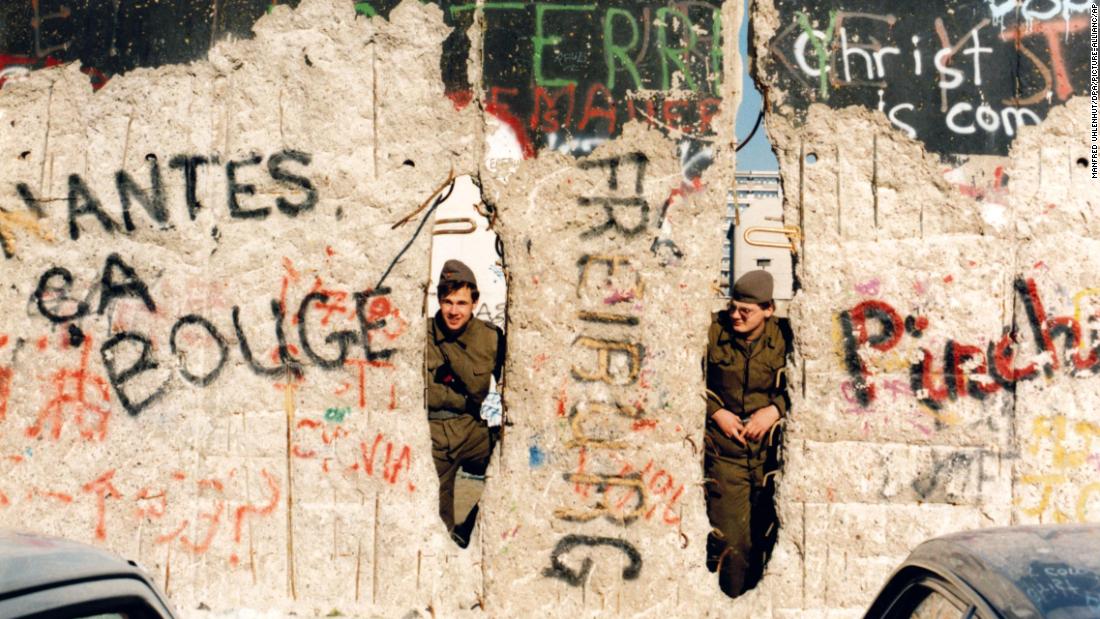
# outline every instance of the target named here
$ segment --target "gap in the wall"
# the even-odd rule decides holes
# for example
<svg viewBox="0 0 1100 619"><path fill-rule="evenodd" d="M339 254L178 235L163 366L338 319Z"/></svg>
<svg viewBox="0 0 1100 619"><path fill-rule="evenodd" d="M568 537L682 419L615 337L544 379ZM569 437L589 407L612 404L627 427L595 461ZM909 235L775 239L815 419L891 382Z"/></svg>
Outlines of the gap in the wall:
<svg viewBox="0 0 1100 619"><path fill-rule="evenodd" d="M455 179L453 192L435 211L432 229L430 279L427 296L427 316L433 320L440 308L440 301L436 293L441 271L448 260L459 260L469 267L475 276L479 295L474 304L472 320L479 320L503 332L505 328L505 311L507 292L502 243L493 229L495 211L482 200L481 190L474 178L466 174ZM482 467L476 464L461 466L455 478L454 495L454 509L455 531L467 544L478 517L477 506L486 486L487 458ZM498 366L501 378L492 380L488 395L481 409L481 421L488 426L493 442L492 452L496 452L503 420L502 400L503 368Z"/></svg>

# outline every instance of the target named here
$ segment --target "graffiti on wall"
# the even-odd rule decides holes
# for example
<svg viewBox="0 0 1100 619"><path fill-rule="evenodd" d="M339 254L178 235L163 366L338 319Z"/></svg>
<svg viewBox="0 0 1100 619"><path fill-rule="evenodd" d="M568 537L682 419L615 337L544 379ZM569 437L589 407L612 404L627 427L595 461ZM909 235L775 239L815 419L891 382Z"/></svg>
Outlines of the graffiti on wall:
<svg viewBox="0 0 1100 619"><path fill-rule="evenodd" d="M1034 279L1019 277L1014 282L1015 299L1022 306L1031 342L1027 344L1020 326L1008 325L984 343L970 343L948 338L937 350L922 345L931 322L918 312L904 316L889 303L876 299L866 300L838 314L842 340L842 362L850 377L847 398L866 409L882 396L883 387L895 395L906 390L878 384L873 378L869 358L893 351L908 337L920 351L917 360L908 364L909 392L928 409L939 412L947 402L968 398L984 400L1001 390L1013 391L1018 383L1063 374L1073 377L1092 376L1100 372L1100 315L1095 312L1094 302L1098 289L1086 289L1074 295L1074 314L1050 316Z"/></svg>
<svg viewBox="0 0 1100 619"><path fill-rule="evenodd" d="M141 527L148 528L154 544L179 550L190 555L204 555L214 546L225 551L229 564L235 566L250 547L251 527L254 521L269 519L284 499L284 481L266 469L254 470L233 468L217 474L198 478L179 470L173 471L162 479L134 481L125 481L116 468L91 471L84 477L65 480L40 479L34 482L16 482L32 456L15 454L0 457L6 482L0 485L0 509L25 514L27 523L34 520L33 514L74 512L68 520L76 528L86 527L93 539L102 542L130 535Z"/></svg>
<svg viewBox="0 0 1100 619"><path fill-rule="evenodd" d="M480 4L450 0L436 0L450 29L440 57L440 73L447 97L460 109L483 92L485 111L508 126L522 156L528 159L544 148L581 156L620 134L623 124L634 119L679 137L685 177L697 178L712 160L710 142L715 133L712 123L719 109L722 73L721 2L709 0L689 3L631 2L624 0L594 0L590 2L488 2ZM74 3L63 0L21 0L0 6L0 84L33 70L78 60L97 89L112 76L137 68L189 62L203 58L214 44L229 36L247 39L256 20L278 3L296 7L299 0L250 0L211 7L183 0L146 4ZM467 61L471 52L469 32L477 10L484 14L480 84L471 84ZM359 15L389 17L398 0L351 2Z"/></svg>
<svg viewBox="0 0 1100 619"><path fill-rule="evenodd" d="M685 484L654 458L637 459L638 441L659 424L657 416L668 396L654 395L653 370L648 367L643 311L649 301L639 256L607 251L607 239L647 239L661 229L662 210L651 205L645 191L649 159L642 152L578 161L567 183L575 184L578 175L591 180L592 192L577 196L577 210L590 215L587 227L579 232L581 243L576 259L577 274L572 315L575 332L567 375L562 376L554 410L565 434L564 449L569 468L561 473L564 491L552 517L583 529L593 523L611 523L625 527L644 521L678 527ZM642 554L626 539L590 536L578 533L563 537L551 554L551 560L543 575L583 587L596 555L603 557L613 548L626 556L629 562L620 575L625 581L637 578L642 568ZM560 558L580 546L591 547L577 570L565 565ZM530 448L531 466L543 466L541 451L535 446ZM546 358L535 358L535 371L540 371ZM660 254L655 242L650 251Z"/></svg>
<svg viewBox="0 0 1100 619"><path fill-rule="evenodd" d="M1024 515L1038 522L1095 522L1100 516L1100 482L1096 481L1100 468L1100 424L1091 421L1069 419L1066 415L1053 414L1039 416L1031 420L1030 434L1031 440L1024 453L1037 461L1037 468L1019 474L1019 496L1016 500L1016 505Z"/></svg>
<svg viewBox="0 0 1100 619"><path fill-rule="evenodd" d="M78 60L95 88L102 87L110 77L136 68L185 63L203 58L214 44L227 37L250 38L253 24L275 5L284 4L295 8L301 0L242 0L201 4L186 0L172 0L150 3L104 2L74 2L70 0L11 0L0 7L0 86L7 79L16 78L33 70Z"/></svg>
<svg viewBox="0 0 1100 619"><path fill-rule="evenodd" d="M840 2L833 0L812 3L778 0L782 26L769 43L764 75L771 75L802 114L815 101L837 109L854 105L882 111L896 128L923 143L929 151L944 154L1005 154L1022 126L1039 124L1053 107L1088 91L1090 9L1096 9L1090 0L989 0L980 3L949 0L929 4L874 1Z"/></svg>

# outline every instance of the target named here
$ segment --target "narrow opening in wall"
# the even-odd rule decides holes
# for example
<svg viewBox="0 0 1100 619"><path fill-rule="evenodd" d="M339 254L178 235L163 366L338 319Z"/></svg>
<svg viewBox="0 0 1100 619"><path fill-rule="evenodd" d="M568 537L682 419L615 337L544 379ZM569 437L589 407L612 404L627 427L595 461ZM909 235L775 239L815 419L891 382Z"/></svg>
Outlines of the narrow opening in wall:
<svg viewBox="0 0 1100 619"><path fill-rule="evenodd" d="M432 456L440 482L439 513L455 544L465 548L471 538L478 514L478 503L485 486L487 468L502 425L502 399L506 289L502 244L492 228L495 212L482 202L480 189L470 175L456 178L453 192L436 210L432 231L431 278L427 300L428 317L425 368L428 413L432 442Z"/></svg>
<svg viewBox="0 0 1100 619"><path fill-rule="evenodd" d="M751 40L751 0L746 0L739 41L741 54L743 97L735 122L738 141L736 185L727 193L726 234L721 273L722 309L715 313L709 330L706 355L707 417L704 464L708 516L713 529L707 539L707 566L717 573L720 588L734 598L759 584L780 530L773 498L781 469L781 433L790 402L786 394L785 365L791 339L786 304L793 296L793 257L798 230L784 222L783 200L777 160L764 130L764 100L749 72L753 59Z"/></svg>

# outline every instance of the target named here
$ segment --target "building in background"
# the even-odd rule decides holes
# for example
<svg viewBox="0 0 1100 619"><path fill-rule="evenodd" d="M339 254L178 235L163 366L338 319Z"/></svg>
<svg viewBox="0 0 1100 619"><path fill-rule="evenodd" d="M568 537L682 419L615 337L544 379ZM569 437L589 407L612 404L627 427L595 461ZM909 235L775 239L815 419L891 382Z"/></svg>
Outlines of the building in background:
<svg viewBox="0 0 1100 619"><path fill-rule="evenodd" d="M778 171L751 170L736 173L736 187L728 194L726 220L727 234L723 249L720 277L720 292L728 298L733 281L749 270L763 269L772 273L775 280L775 299L788 301L793 295L793 282L791 240L783 220L782 193Z"/></svg>

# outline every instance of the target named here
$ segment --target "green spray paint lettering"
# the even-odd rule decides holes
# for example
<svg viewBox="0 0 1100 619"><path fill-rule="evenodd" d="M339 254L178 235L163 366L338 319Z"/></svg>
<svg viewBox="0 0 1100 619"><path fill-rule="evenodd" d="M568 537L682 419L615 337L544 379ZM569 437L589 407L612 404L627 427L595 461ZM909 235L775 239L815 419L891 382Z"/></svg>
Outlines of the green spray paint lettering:
<svg viewBox="0 0 1100 619"><path fill-rule="evenodd" d="M617 70L616 65L616 58L633 79L635 89L641 89L642 85L639 72L633 60L628 56L627 52L632 51L639 41L639 32L638 25L634 17L626 10L619 8L609 8L605 15L603 23L603 30L605 58L608 70L607 86L610 91L614 89ZM616 17L625 18L631 29L630 41L624 46L617 45L614 39L614 22Z"/></svg>
<svg viewBox="0 0 1100 619"><path fill-rule="evenodd" d="M721 96L721 87L723 75L722 28L721 10L715 9L713 13L711 44L710 57L711 63L710 74L714 76L712 82L712 93L716 96Z"/></svg>
<svg viewBox="0 0 1100 619"><path fill-rule="evenodd" d="M377 11L373 7L372 5L367 2L357 2L354 6L356 13L363 15L367 17L374 17L378 15Z"/></svg>
<svg viewBox="0 0 1100 619"><path fill-rule="evenodd" d="M330 422L341 423L350 412L350 407L341 407L339 408L328 408L324 414L324 419Z"/></svg>
<svg viewBox="0 0 1100 619"><path fill-rule="evenodd" d="M688 90L696 91L695 81L685 61L686 57L693 51L697 43L697 36L694 31L692 23L685 13L673 8L662 7L656 11L657 27L657 40L662 69L662 90L668 91L671 87L671 80L670 63L674 64L684 77ZM673 17L681 23L681 32L687 35L688 43L686 47L672 48L668 46L669 16Z"/></svg>
<svg viewBox="0 0 1100 619"><path fill-rule="evenodd" d="M533 60L535 81L536 85L547 87L563 87L577 84L576 80L558 78L548 79L543 74L542 62L544 49L558 45L562 40L562 36L546 36L544 28L544 18L546 13L550 11L567 11L578 12L595 10L596 5L554 5L541 3L536 5L535 36L531 38L534 49Z"/></svg>
<svg viewBox="0 0 1100 619"><path fill-rule="evenodd" d="M817 55L819 76L819 86L820 94L824 100L828 100L829 94L827 73L830 53L825 49L824 42L832 43L836 22L837 11L833 10L829 12L829 25L823 36L819 38L816 32L809 22L809 18L805 12L800 12L797 17L799 25L810 41Z"/></svg>

